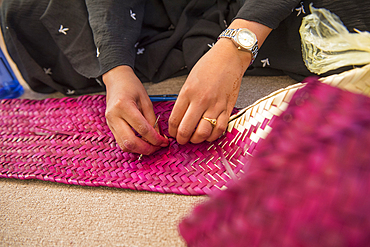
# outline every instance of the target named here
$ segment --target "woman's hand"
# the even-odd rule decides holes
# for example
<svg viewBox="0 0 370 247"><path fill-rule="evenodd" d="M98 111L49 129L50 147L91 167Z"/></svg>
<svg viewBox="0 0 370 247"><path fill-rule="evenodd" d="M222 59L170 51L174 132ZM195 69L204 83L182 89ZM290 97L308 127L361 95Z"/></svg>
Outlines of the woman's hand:
<svg viewBox="0 0 370 247"><path fill-rule="evenodd" d="M169 134L177 140L180 144L184 144L188 142L197 143L205 141L214 141L223 134L227 127L229 118L238 96L242 78L251 61L251 52L239 51L235 45L230 39L222 38L199 60L190 73L183 87L180 92L169 119ZM259 46L261 45L272 29L258 23L239 19L235 19L229 28L248 28L256 34ZM217 120L215 126L209 121L204 118Z"/></svg>
<svg viewBox="0 0 370 247"><path fill-rule="evenodd" d="M142 84L133 71L131 67L127 66L118 66L102 76L107 89L107 101L106 114L107 123L113 134L118 144L123 151L143 154L148 155L163 147L168 146L168 140L159 134L158 127L157 130L153 127L157 118L154 113L152 104L146 91ZM134 134L133 128L143 137L141 139Z"/></svg>
<svg viewBox="0 0 370 247"><path fill-rule="evenodd" d="M238 51L233 43L227 39L220 39L198 62L191 71L180 92L169 119L169 134L177 140L180 144L184 144L188 142L197 143L205 141L213 141L220 137L226 129L229 118L237 99L243 74L248 67L244 64L249 64L251 60L251 54L249 53ZM211 119L216 119L216 124L214 127L209 121L202 119L202 116Z"/></svg>

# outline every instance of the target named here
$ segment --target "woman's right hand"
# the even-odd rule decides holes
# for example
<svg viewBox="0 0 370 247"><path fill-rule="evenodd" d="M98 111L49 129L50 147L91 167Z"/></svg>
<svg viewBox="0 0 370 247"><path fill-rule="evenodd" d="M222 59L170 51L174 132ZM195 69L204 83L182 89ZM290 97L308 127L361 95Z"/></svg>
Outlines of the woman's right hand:
<svg viewBox="0 0 370 247"><path fill-rule="evenodd" d="M163 147L168 146L169 142L165 137L160 135L157 126L157 130L153 127L155 123L156 119L153 109L152 103L144 87L141 82L137 77L131 67L127 66L119 66L103 74L103 81L106 86L107 94L106 101L106 117L107 123L113 134L118 144L123 151L148 155ZM135 135L133 128L140 134L142 138Z"/></svg>

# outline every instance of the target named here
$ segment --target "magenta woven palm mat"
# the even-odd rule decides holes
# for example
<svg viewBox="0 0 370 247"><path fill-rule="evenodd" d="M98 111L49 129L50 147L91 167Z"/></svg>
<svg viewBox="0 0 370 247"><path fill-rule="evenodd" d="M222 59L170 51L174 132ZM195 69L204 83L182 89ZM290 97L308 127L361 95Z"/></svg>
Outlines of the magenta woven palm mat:
<svg viewBox="0 0 370 247"><path fill-rule="evenodd" d="M233 173L238 174L248 154L231 152L235 149L235 144L230 143L235 133L229 133L216 142L210 143L179 145L173 140L168 148L164 148L149 156L145 156L139 161L139 155L122 152L116 143L106 123L104 115L105 109L105 96L83 96L78 98L48 99L39 101L35 100L2 100L0 106L0 144L1 148L0 159L0 177L6 178L29 179L37 179L68 184L91 186L107 186L121 188L190 195L201 195L224 187L231 178L225 167L220 160L230 153L233 157L228 157ZM168 137L167 122L174 102L153 103L156 115L160 115L159 124Z"/></svg>
<svg viewBox="0 0 370 247"><path fill-rule="evenodd" d="M220 246L224 247L255 246L369 246L370 238L370 98L345 91L314 81L295 94L288 109L274 122L270 135L261 143L248 171L239 181L230 186L227 190L218 192L211 196L210 200L199 206L180 224L180 231L189 246Z"/></svg>

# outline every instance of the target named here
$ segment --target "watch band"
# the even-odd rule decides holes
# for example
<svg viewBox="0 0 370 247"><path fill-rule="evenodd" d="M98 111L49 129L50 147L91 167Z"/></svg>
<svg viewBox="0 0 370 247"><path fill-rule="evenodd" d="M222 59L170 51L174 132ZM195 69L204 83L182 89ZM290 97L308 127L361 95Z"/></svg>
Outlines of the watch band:
<svg viewBox="0 0 370 247"><path fill-rule="evenodd" d="M227 38L231 39L238 45L239 45L238 49L242 50L242 46L237 42L236 37L237 33L243 29L241 28L237 28L239 29L226 29L219 35L218 39L223 38ZM253 64L253 63L257 56L258 52L258 43L256 38L256 41L254 45L253 45L251 49L245 49L252 53L252 57L250 65Z"/></svg>

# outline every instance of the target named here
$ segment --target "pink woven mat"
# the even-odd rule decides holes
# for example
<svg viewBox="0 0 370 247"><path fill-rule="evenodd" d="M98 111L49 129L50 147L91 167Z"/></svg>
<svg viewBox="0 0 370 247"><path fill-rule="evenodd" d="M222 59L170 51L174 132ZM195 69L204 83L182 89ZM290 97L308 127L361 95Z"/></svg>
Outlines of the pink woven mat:
<svg viewBox="0 0 370 247"><path fill-rule="evenodd" d="M223 188L231 178L220 160L225 156L231 155L231 168L235 174L239 172L245 160L249 158L247 153L235 152L237 146L230 141L236 133L227 132L225 136L213 143L179 145L173 140L168 148L164 148L149 156L145 156L139 161L139 155L122 152L116 143L106 123L104 115L105 109L105 96L84 96L77 98L47 99L39 101L22 99L2 100L0 106L0 177L5 178L30 179L37 179L61 183L88 186L103 186L168 193L191 195L201 195ZM160 115L159 124L168 137L167 121L173 106L173 102L154 103L155 115Z"/></svg>
<svg viewBox="0 0 370 247"><path fill-rule="evenodd" d="M295 94L287 110L273 122L271 133L261 144L244 176L226 190L212 194L210 200L199 206L179 225L180 232L189 246L220 246L224 247L253 246L369 246L370 238L370 98L338 89L311 79L307 86Z"/></svg>

